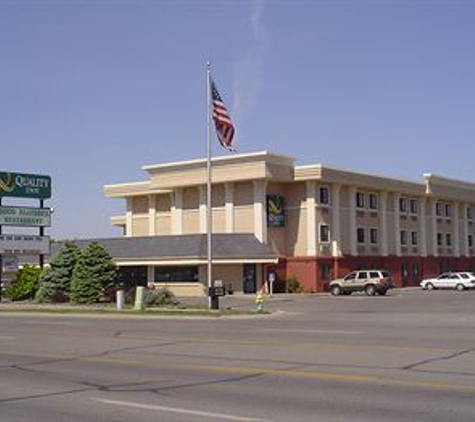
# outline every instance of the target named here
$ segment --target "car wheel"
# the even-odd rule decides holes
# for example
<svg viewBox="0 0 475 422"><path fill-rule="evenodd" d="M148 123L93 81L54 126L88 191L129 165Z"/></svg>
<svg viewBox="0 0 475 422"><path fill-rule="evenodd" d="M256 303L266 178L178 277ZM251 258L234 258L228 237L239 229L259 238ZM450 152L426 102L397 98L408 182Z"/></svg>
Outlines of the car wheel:
<svg viewBox="0 0 475 422"><path fill-rule="evenodd" d="M381 290L379 293L379 295L386 295L387 291L388 290Z"/></svg>
<svg viewBox="0 0 475 422"><path fill-rule="evenodd" d="M373 296L375 294L376 290L374 285L368 285L367 287L366 285L365 291L368 296Z"/></svg>
<svg viewBox="0 0 475 422"><path fill-rule="evenodd" d="M462 284L457 284L455 288L456 288L457 291L463 291L465 288L466 287Z"/></svg>
<svg viewBox="0 0 475 422"><path fill-rule="evenodd" d="M331 287L331 293L333 296L337 296L341 294L341 290L340 286L336 285Z"/></svg>
<svg viewBox="0 0 475 422"><path fill-rule="evenodd" d="M429 290L429 291L434 290L434 285L431 283L427 283L426 285L426 289Z"/></svg>

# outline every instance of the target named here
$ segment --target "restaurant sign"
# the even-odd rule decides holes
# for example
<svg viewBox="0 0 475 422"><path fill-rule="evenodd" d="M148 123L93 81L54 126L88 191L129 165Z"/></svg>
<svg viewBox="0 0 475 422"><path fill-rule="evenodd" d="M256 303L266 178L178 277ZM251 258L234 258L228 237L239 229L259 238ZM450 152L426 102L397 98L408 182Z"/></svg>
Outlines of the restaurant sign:
<svg viewBox="0 0 475 422"><path fill-rule="evenodd" d="M5 235L0 235L0 254L37 254L42 255L49 254L50 250L50 240L49 236L22 235L3 234Z"/></svg>
<svg viewBox="0 0 475 422"><path fill-rule="evenodd" d="M0 197L17 197L26 198L47 199L51 197L51 177L43 175L29 174L9 172L0 172Z"/></svg>
<svg viewBox="0 0 475 422"><path fill-rule="evenodd" d="M34 227L47 227L51 226L51 210L47 208L20 207L14 206L0 206L0 225Z"/></svg>

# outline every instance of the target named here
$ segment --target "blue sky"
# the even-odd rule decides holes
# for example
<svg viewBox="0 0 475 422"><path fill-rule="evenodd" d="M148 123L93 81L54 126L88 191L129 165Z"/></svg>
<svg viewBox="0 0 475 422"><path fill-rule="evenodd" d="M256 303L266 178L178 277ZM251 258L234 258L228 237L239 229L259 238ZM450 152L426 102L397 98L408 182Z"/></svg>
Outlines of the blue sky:
<svg viewBox="0 0 475 422"><path fill-rule="evenodd" d="M102 185L145 179L141 165L205 156L206 127L206 60L212 60L214 77L236 125L236 141L239 152L266 150L295 156L299 164L319 163L419 181L424 171L475 182L475 1L299 1L267 0L245 1L130 1L42 1L0 0L0 120L1 170L51 174L54 185L54 227L48 232L58 238L120 235L109 223L109 216L124 213L124 202L103 197ZM215 142L215 154L223 153Z"/></svg>

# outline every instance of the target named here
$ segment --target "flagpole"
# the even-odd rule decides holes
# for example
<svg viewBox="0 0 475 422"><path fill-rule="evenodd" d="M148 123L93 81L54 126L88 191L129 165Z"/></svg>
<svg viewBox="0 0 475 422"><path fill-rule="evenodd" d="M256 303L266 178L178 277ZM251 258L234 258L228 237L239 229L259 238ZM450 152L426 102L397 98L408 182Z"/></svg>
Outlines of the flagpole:
<svg viewBox="0 0 475 422"><path fill-rule="evenodd" d="M211 64L208 60L207 65L207 208L206 206L207 213L206 217L207 221L206 228L207 226L207 264L208 298L208 305L209 309L217 309L218 306L215 300L214 291L213 273L212 252L212 185L211 180L212 174L211 157L212 153L211 140Z"/></svg>

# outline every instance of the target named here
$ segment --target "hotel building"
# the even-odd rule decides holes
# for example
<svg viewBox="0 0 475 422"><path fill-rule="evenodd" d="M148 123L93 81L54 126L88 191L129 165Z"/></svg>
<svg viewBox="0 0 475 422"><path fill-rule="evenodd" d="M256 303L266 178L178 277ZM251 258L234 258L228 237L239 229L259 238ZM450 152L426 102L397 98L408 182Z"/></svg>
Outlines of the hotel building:
<svg viewBox="0 0 475 422"><path fill-rule="evenodd" d="M212 194L214 277L236 292L253 293L260 288L272 271L280 281L295 277L307 292L326 291L330 280L355 269L372 268L387 269L393 273L397 287L417 285L423 277L434 276L444 271L475 270L475 184L425 173L420 183L328 167L320 164L296 166L293 157L264 152L213 157ZM104 186L106 197L125 199L126 207L123 215L111 217L111 224L123 229L124 238L101 240L109 249L124 275L142 283L154 283L158 286L167 286L182 295L206 295L206 159L143 166L149 177L143 181Z"/></svg>

